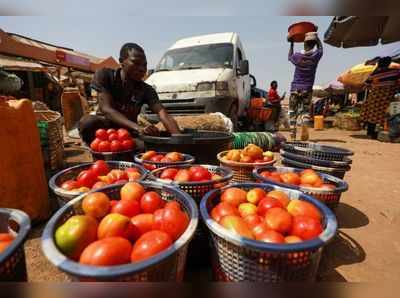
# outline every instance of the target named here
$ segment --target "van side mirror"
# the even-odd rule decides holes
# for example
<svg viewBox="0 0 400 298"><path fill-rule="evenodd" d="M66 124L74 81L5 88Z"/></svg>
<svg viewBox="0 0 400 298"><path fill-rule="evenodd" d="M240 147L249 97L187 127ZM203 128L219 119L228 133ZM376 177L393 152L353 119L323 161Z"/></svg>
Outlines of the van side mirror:
<svg viewBox="0 0 400 298"><path fill-rule="evenodd" d="M147 77L151 75L155 72L155 69L148 69L147 72Z"/></svg>
<svg viewBox="0 0 400 298"><path fill-rule="evenodd" d="M248 75L249 73L249 61L247 60L243 60L240 62L239 71L240 75Z"/></svg>

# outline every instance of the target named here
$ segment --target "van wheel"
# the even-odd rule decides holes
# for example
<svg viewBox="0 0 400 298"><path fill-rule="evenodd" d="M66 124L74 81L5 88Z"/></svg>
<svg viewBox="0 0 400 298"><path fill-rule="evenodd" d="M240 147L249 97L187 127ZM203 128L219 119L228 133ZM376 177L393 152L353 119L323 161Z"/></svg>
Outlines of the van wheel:
<svg viewBox="0 0 400 298"><path fill-rule="evenodd" d="M229 111L229 117L231 120L233 124L233 130L236 131L237 131L238 125L238 108L237 103L233 103Z"/></svg>

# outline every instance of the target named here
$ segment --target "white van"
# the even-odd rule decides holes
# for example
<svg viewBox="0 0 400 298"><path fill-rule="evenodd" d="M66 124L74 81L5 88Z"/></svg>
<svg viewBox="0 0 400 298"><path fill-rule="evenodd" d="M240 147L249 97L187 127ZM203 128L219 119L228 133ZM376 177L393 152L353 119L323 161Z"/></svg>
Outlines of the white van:
<svg viewBox="0 0 400 298"><path fill-rule="evenodd" d="M171 115L201 114L215 112L221 112L231 118L236 126L237 119L245 113L245 107L249 104L251 87L248 61L244 50L237 33L218 33L181 39L168 49L146 82L155 88L163 104L168 110ZM152 114L146 108L146 114Z"/></svg>

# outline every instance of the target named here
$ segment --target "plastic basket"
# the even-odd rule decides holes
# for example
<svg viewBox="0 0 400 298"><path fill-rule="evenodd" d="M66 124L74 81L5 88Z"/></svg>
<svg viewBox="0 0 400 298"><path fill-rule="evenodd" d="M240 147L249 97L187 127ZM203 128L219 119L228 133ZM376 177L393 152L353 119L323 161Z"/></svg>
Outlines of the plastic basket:
<svg viewBox="0 0 400 298"><path fill-rule="evenodd" d="M237 183L253 182L254 178L252 172L256 167L272 165L278 160L275 157L272 161L260 163L247 163L231 161L225 160L224 158L228 151L223 151L218 154L217 157L220 162L220 165L231 169L233 173L233 177L232 182Z"/></svg>
<svg viewBox="0 0 400 298"><path fill-rule="evenodd" d="M134 161L135 149L117 152L96 152L89 148L88 149L92 156L93 160L116 161L121 161L132 162Z"/></svg>
<svg viewBox="0 0 400 298"><path fill-rule="evenodd" d="M310 157L316 159L322 160L339 161L343 161L345 157L353 155L352 151L345 149L336 147L304 142L288 142L283 144L282 148L287 152L299 155Z"/></svg>
<svg viewBox="0 0 400 298"><path fill-rule="evenodd" d="M343 161L339 161L321 160L306 156L294 154L289 152L287 152L282 149L280 151L281 156L295 161L306 163L318 166L326 167L339 168L347 168L352 162L352 160L346 157L343 158Z"/></svg>
<svg viewBox="0 0 400 298"><path fill-rule="evenodd" d="M203 198L200 205L201 215L211 233L213 247L212 251L213 257L213 267L214 278L218 281L231 281L236 282L243 281L276 283L281 282L315 281L323 247L335 236L337 229L337 221L332 211L319 201L299 191L268 184L246 183L244 184L235 184L225 188L212 191ZM209 212L220 200L221 191L230 187L237 187L248 190L256 187L260 187L267 191L275 190L281 190L288 194L290 199L301 199L312 203L323 213L323 221L324 231L317 238L299 243L289 244L277 244L261 242L238 236L225 229L210 217Z"/></svg>
<svg viewBox="0 0 400 298"><path fill-rule="evenodd" d="M299 173L303 171L303 169L294 168L290 167L277 167L270 166L257 168L252 173L259 183L268 183L291 189L299 190L304 193L310 195L324 203L333 211L335 210L339 203L340 199L342 193L348 190L348 184L344 181L336 177L326 174L322 173L318 173L325 183L330 183L336 186L335 190L315 189L317 188L304 187L293 185L281 183L274 181L260 175L263 171L278 172L282 173L291 172Z"/></svg>
<svg viewBox="0 0 400 298"><path fill-rule="evenodd" d="M50 219L45 228L42 235L42 248L43 252L50 262L60 270L68 274L72 280L89 281L136 281L140 282L147 281L183 281L184 273L188 245L196 229L198 222L198 210L194 201L185 193L174 187L162 185L154 182L139 182L145 187L147 191L166 192L170 193L181 205L184 210L188 213L190 220L188 227L184 233L174 243L170 248L142 262L115 266L92 266L82 265L64 256L58 249L54 241L54 235L57 228L73 215L82 214L81 203L85 196L84 194L71 201L61 209ZM120 189L123 185L119 184L106 187L99 190L105 193L111 198L119 201Z"/></svg>
<svg viewBox="0 0 400 298"><path fill-rule="evenodd" d="M27 281L27 273L24 249L24 243L30 230L30 220L27 214L20 210L5 208L0 208L0 232L5 233L13 233L16 237L13 241L0 255L0 281L5 282L20 282Z"/></svg>
<svg viewBox="0 0 400 298"><path fill-rule="evenodd" d="M304 169L312 169L318 172L320 172L328 174L334 176L338 178L343 179L345 175L345 173L351 169L351 167L349 166L345 168L334 168L317 166L292 160L287 158L282 157L281 162L284 166L285 166Z"/></svg>
<svg viewBox="0 0 400 298"><path fill-rule="evenodd" d="M49 182L49 186L55 195L57 200L60 207L63 206L72 199L82 194L82 192L75 192L67 191L61 188L62 183L68 180L75 179L81 171L88 169L94 163L85 163L80 165L74 166L63 170L52 176ZM148 172L140 165L131 162L117 161L107 161L107 165L108 165L110 169L120 169L122 170L128 168L137 168L142 175L140 180L144 180Z"/></svg>
<svg viewBox="0 0 400 298"><path fill-rule="evenodd" d="M188 164L192 164L195 162L195 158L193 156L186 154L182 154L184 158L184 160L183 161L173 162L157 162L149 160L143 160L142 157L144 153L140 153L140 154L135 155L134 160L135 162L144 166L145 168L148 164L149 166L153 166L156 168L155 169L168 166L175 166ZM168 152L156 152L159 154L165 155Z"/></svg>

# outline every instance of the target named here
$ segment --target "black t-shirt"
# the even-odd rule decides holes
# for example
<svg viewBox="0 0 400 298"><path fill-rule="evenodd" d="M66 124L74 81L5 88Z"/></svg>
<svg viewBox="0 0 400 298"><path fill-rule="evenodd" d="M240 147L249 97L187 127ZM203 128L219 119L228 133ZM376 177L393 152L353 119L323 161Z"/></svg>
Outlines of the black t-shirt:
<svg viewBox="0 0 400 298"><path fill-rule="evenodd" d="M136 122L138 114L139 114L143 104L147 104L150 108L154 105L160 102L157 94L154 88L142 81L130 83L128 84L123 82L121 78L121 69L114 70L108 68L104 68L96 72L90 86L98 92L106 92L112 95L112 107L126 116L130 120ZM97 114L103 114L100 109Z"/></svg>

